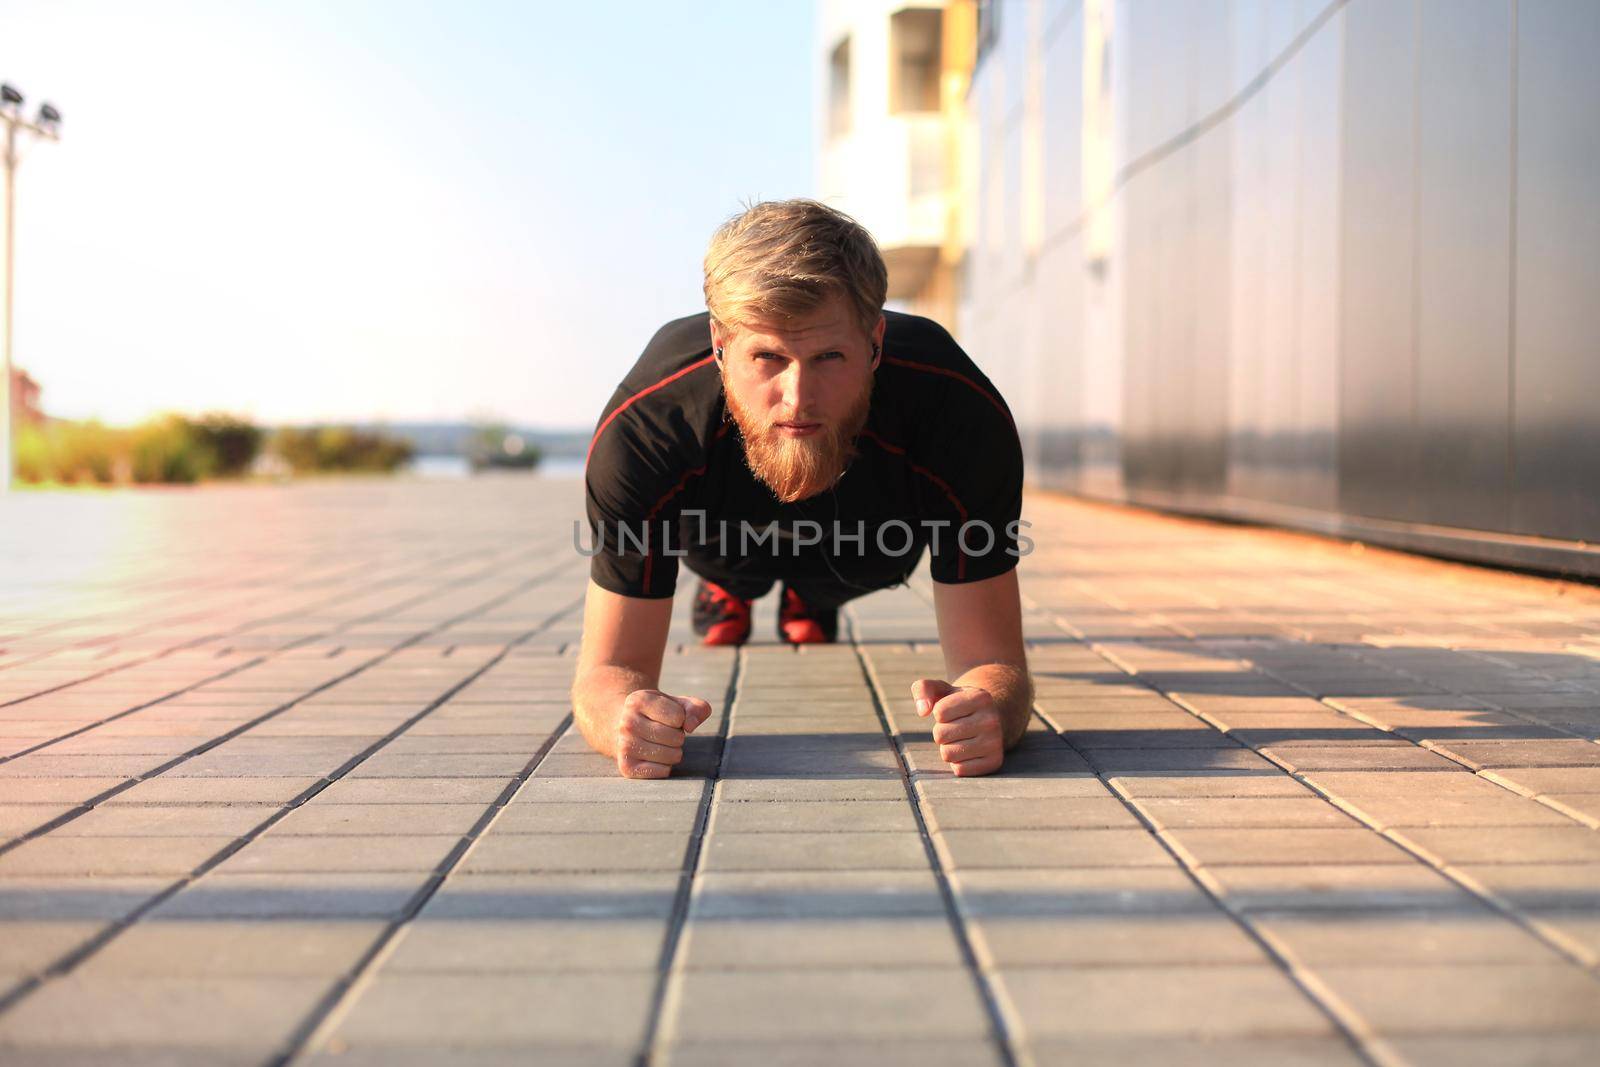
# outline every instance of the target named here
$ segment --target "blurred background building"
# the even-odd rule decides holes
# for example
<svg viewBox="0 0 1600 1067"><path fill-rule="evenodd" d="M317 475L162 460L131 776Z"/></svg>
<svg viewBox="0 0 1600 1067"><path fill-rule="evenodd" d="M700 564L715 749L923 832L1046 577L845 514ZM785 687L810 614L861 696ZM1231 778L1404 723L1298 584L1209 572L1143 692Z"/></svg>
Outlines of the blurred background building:
<svg viewBox="0 0 1600 1067"><path fill-rule="evenodd" d="M1600 575L1600 393L1600 5L1590 0L1007 0L907 4L880 0L825 0L820 9L818 134L821 196L867 223L885 249L895 304L942 320L1003 391L1018 418L1034 484L1184 511L1277 523L1446 555Z"/></svg>

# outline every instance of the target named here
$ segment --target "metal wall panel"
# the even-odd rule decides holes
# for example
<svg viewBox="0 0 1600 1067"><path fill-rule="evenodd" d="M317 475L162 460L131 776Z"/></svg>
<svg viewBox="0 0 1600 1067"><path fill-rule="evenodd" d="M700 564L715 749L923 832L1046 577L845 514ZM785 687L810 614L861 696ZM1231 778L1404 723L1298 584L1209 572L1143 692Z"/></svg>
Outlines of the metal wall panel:
<svg viewBox="0 0 1600 1067"><path fill-rule="evenodd" d="M1008 3L997 47L980 63L968 102L979 128L974 238L961 291L958 330L1010 397L1024 427L1033 482L1212 513L1287 522L1431 551L1600 574L1600 551L1571 543L1545 545L1493 535L1519 533L1600 543L1600 167L1600 3L1584 0L1264 0L1110 0L1114 160L1124 179L1095 225L1110 238L1104 272L1087 265L1080 217L1083 157L1083 9ZM1040 189L1042 231L1027 231L1023 191ZM1028 114L1039 124L1039 150L1023 150L1019 133ZM1025 106L1032 62L1043 99Z"/></svg>
<svg viewBox="0 0 1600 1067"><path fill-rule="evenodd" d="M1588 0L1521 0L1517 18L1517 191L1514 389L1514 529L1521 532L1600 542L1600 192L1600 5Z"/></svg>
<svg viewBox="0 0 1600 1067"><path fill-rule="evenodd" d="M1417 474L1414 308L1414 194L1415 4L1384 0L1355 0L1346 7L1342 212L1341 315L1340 510L1381 519L1406 519L1413 513Z"/></svg>
<svg viewBox="0 0 1600 1067"><path fill-rule="evenodd" d="M1509 414L1511 235L1511 62L1512 12L1510 0L1421 0L1418 80L1417 380L1419 487L1411 517L1419 521L1481 529L1505 529L1509 520Z"/></svg>
<svg viewBox="0 0 1600 1067"><path fill-rule="evenodd" d="M1338 17L1308 41L1293 65L1298 68L1300 92L1298 170L1299 189L1295 236L1298 252L1296 301L1294 311L1299 368L1297 376L1298 403L1293 442L1295 475L1289 503L1329 511L1337 508L1337 426L1339 415L1339 256L1341 149L1340 93L1344 18Z"/></svg>

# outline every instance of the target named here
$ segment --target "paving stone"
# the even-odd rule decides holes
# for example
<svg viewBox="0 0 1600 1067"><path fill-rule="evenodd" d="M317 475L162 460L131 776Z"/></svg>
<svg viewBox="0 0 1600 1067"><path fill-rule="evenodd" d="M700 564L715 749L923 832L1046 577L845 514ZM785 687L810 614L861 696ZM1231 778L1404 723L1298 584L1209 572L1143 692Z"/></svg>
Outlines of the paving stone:
<svg viewBox="0 0 1600 1067"><path fill-rule="evenodd" d="M1424 795L1368 797L1345 801L1358 812L1363 820L1381 829L1393 827L1499 827L1522 826L1571 826L1570 819L1550 807L1502 790L1502 795L1429 797Z"/></svg>
<svg viewBox="0 0 1600 1067"><path fill-rule="evenodd" d="M616 918L594 919L578 916L512 919L442 918L437 910L410 924L384 966L386 973L442 973L475 974L545 972L571 973L616 970L654 971L660 960L669 926L664 918Z"/></svg>
<svg viewBox="0 0 1600 1067"><path fill-rule="evenodd" d="M1201 797L1284 797L1307 798L1316 796L1306 786L1274 767L1271 771L1232 772L1222 771L1134 774L1121 774L1108 777L1108 783L1118 791L1134 798Z"/></svg>
<svg viewBox="0 0 1600 1067"><path fill-rule="evenodd" d="M858 801L801 803L727 802L716 804L712 808L710 826L714 839L717 834L762 833L885 832L918 833L916 817L902 792L897 801Z"/></svg>
<svg viewBox="0 0 1600 1067"><path fill-rule="evenodd" d="M1037 798L1107 797L1111 794L1105 784L1091 772L1076 772L1033 778L1008 775L1003 771L994 775L959 778L946 774L935 776L917 776L914 780L916 795L924 801L938 798L1011 800Z"/></svg>
<svg viewBox="0 0 1600 1067"><path fill-rule="evenodd" d="M536 776L528 780L514 798L515 802L624 802L655 803L673 801L700 802L709 785L702 780L677 778L655 780L625 779L613 775L597 779L546 779Z"/></svg>
<svg viewBox="0 0 1600 1067"><path fill-rule="evenodd" d="M12 837L20 837L75 809L74 805L48 804L32 804L0 808L0 843Z"/></svg>
<svg viewBox="0 0 1600 1067"><path fill-rule="evenodd" d="M152 755L170 758L196 747L199 742L194 737L166 737L157 735L111 736L102 735L95 731L51 743L46 751L54 755ZM37 745L36 740L25 747Z"/></svg>
<svg viewBox="0 0 1600 1067"><path fill-rule="evenodd" d="M233 1046L266 1053L283 1044L327 989L327 980L312 978L179 979L142 977L136 979L84 978L69 976L44 985L0 1016L0 1045L112 1048L127 1056L130 1049L190 1045Z"/></svg>
<svg viewBox="0 0 1600 1067"><path fill-rule="evenodd" d="M524 1067L531 1063L544 1067L632 1067L638 1058L635 1050L617 1045L555 1043L536 1040L523 1041L501 1047L438 1043L420 1040L403 1047L391 1044L351 1044L346 1037L334 1037L326 1050L310 1057L308 1062L327 1067L425 1067L446 1063L454 1067Z"/></svg>
<svg viewBox="0 0 1600 1067"><path fill-rule="evenodd" d="M642 803L593 801L578 803L548 802L533 804L511 804L500 813L490 829L493 834L599 832L663 832L688 833L694 829L701 810L699 802L682 801Z"/></svg>
<svg viewBox="0 0 1600 1067"><path fill-rule="evenodd" d="M1588 767L1600 770L1600 745L1584 740L1568 739L1472 741L1473 740L1453 740L1433 742L1432 747L1475 769L1489 769L1535 767Z"/></svg>
<svg viewBox="0 0 1600 1067"><path fill-rule="evenodd" d="M366 873L226 874L211 873L160 904L150 914L150 920L207 919L276 919L395 918L424 885L426 875Z"/></svg>
<svg viewBox="0 0 1600 1067"><path fill-rule="evenodd" d="M168 757L141 755L58 755L45 751L21 756L0 765L0 782L31 778L58 779L64 778L127 779L148 773L166 761Z"/></svg>
<svg viewBox="0 0 1600 1067"><path fill-rule="evenodd" d="M1298 773L1335 770L1420 771L1450 772L1462 770L1460 764L1417 746L1404 743L1390 744L1360 744L1313 746L1272 746L1262 750L1288 769Z"/></svg>
<svg viewBox="0 0 1600 1067"><path fill-rule="evenodd" d="M0 879L18 876L186 874L234 842L233 837L109 837L87 838L61 837L51 834L25 842L0 857Z"/></svg>
<svg viewBox="0 0 1600 1067"><path fill-rule="evenodd" d="M1498 799L1506 796L1507 790L1491 781L1459 768L1456 772L1358 771L1311 771L1306 773L1306 780L1332 795L1343 798L1390 797L1457 797L1468 798L1485 797Z"/></svg>
<svg viewBox="0 0 1600 1067"><path fill-rule="evenodd" d="M184 761L163 772L163 776L175 778L232 778L246 776L301 778L325 777L334 773L349 760L302 754L275 756L255 754L230 755L216 749Z"/></svg>
<svg viewBox="0 0 1600 1067"><path fill-rule="evenodd" d="M1412 827L1394 831L1396 837L1440 863L1451 864L1489 863L1600 862L1600 835L1590 828L1578 826L1556 827Z"/></svg>
<svg viewBox="0 0 1600 1067"><path fill-rule="evenodd" d="M770 802L779 803L907 801L904 782L900 778L882 774L865 777L835 777L820 773L808 778L774 777L734 777L725 774L716 784L716 803Z"/></svg>
<svg viewBox="0 0 1600 1067"><path fill-rule="evenodd" d="M1158 828L1175 830L1195 827L1260 828L1350 828L1358 825L1351 817L1324 800L1308 796L1290 798L1254 797L1247 798L1215 797L1140 798L1137 802L1139 810Z"/></svg>
<svg viewBox="0 0 1600 1067"><path fill-rule="evenodd" d="M407 836L294 836L269 832L227 858L217 869L219 873L230 875L265 873L315 872L425 872L438 870L461 842L459 835Z"/></svg>
<svg viewBox="0 0 1600 1067"><path fill-rule="evenodd" d="M1213 913L1216 906L1184 871L1174 864L1168 867L1096 867L1076 869L1011 870L961 870L950 875L960 913L974 920L989 917L1091 917L1099 915Z"/></svg>
<svg viewBox="0 0 1600 1067"><path fill-rule="evenodd" d="M0 919L0 980L20 978L42 970L107 929L108 924L101 922L58 920L22 920Z"/></svg>
<svg viewBox="0 0 1600 1067"><path fill-rule="evenodd" d="M948 920L941 916L906 916L879 919L765 918L757 920L697 920L686 925L679 951L680 965L691 969L738 970L780 970L806 968L862 969L912 966L960 968L964 962Z"/></svg>
<svg viewBox="0 0 1600 1067"><path fill-rule="evenodd" d="M196 835L222 837L239 837L258 826L279 810L276 806L259 805L177 806L148 806L116 805L95 808L51 832L51 837L176 837Z"/></svg>
<svg viewBox="0 0 1600 1067"><path fill-rule="evenodd" d="M469 832L485 812L485 806L474 804L352 804L330 803L315 797L312 801L293 810L271 829L272 836L295 835L448 835L459 837Z"/></svg>
<svg viewBox="0 0 1600 1067"><path fill-rule="evenodd" d="M435 754L395 753L385 750L372 755L348 773L351 779L408 777L431 778L476 777L509 780L521 772L531 759L531 753L518 752L489 754Z"/></svg>
<svg viewBox="0 0 1600 1067"><path fill-rule="evenodd" d="M1540 798L1544 804L1555 809L1562 815L1579 821L1591 827L1600 828L1600 794L1545 794Z"/></svg>
<svg viewBox="0 0 1600 1067"><path fill-rule="evenodd" d="M164 776L140 782L131 788L103 801L104 805L205 804L281 805L289 802L320 782L321 778L249 777L225 778L169 778Z"/></svg>
<svg viewBox="0 0 1600 1067"><path fill-rule="evenodd" d="M1206 866L1246 864L1408 864L1416 862L1412 856L1377 833L1362 827L1344 828L1297 827L1293 828L1185 828L1168 833L1168 841L1193 866Z"/></svg>
<svg viewBox="0 0 1600 1067"><path fill-rule="evenodd" d="M1480 889L1523 910L1581 910L1600 911L1600 863L1506 863L1497 861L1486 864L1463 863L1455 868L1455 872Z"/></svg>
<svg viewBox="0 0 1600 1067"><path fill-rule="evenodd" d="M508 782L494 778L346 778L331 783L312 799L319 804L470 804L486 806L494 802L505 792Z"/></svg>
<svg viewBox="0 0 1600 1067"><path fill-rule="evenodd" d="M454 874L427 903L420 916L425 920L573 920L585 922L631 919L668 919L679 896L683 878L678 872L585 874L559 872L528 874Z"/></svg>
<svg viewBox="0 0 1600 1067"><path fill-rule="evenodd" d="M126 928L91 957L75 972L86 978L166 977L171 978L324 977L335 978L351 970L383 931L382 923L337 921L261 923L241 921L184 921L143 921Z"/></svg>
<svg viewBox="0 0 1600 1067"><path fill-rule="evenodd" d="M965 830L943 831L933 837L943 863L950 869L991 868L1047 868L1105 866L1167 866L1175 861L1146 830L1087 830Z"/></svg>
<svg viewBox="0 0 1600 1067"><path fill-rule="evenodd" d="M1386 911L1308 914L1257 915L1252 922L1289 959L1314 969L1324 965L1372 964L1533 963L1552 963L1560 960L1551 948L1511 920L1486 907L1466 907L1448 912Z"/></svg>
<svg viewBox="0 0 1600 1067"><path fill-rule="evenodd" d="M943 917L947 912L931 870L915 871L804 871L708 872L696 878L689 911L691 921L775 918L810 919L868 919L914 917Z"/></svg>
<svg viewBox="0 0 1600 1067"><path fill-rule="evenodd" d="M492 832L479 840L463 862L461 870L467 873L565 871L573 872L678 870L684 865L688 835L672 833L618 833L510 834Z"/></svg>
<svg viewBox="0 0 1600 1067"><path fill-rule="evenodd" d="M1600 1033L1600 982L1566 962L1543 964L1481 964L1346 966L1319 966L1316 978L1380 1033L1413 1033L1521 1031L1587 1031Z"/></svg>
<svg viewBox="0 0 1600 1067"><path fill-rule="evenodd" d="M822 1062L834 1067L1000 1067L999 1050L990 1042L975 1039L922 1041L898 1037L890 1040L860 1039L850 1041L809 1039L790 1043L767 1041L698 1041L670 1044L656 1061L668 1067L740 1067L757 1062L767 1067L809 1067Z"/></svg>
<svg viewBox="0 0 1600 1067"><path fill-rule="evenodd" d="M1021 1036L1027 1040L1095 1035L1202 1037L1324 1035L1334 1032L1328 1020L1280 969L1265 965L1211 964L1203 966L1123 967L1059 970L1025 969L1005 971L996 978L1014 1007Z"/></svg>
<svg viewBox="0 0 1600 1067"><path fill-rule="evenodd" d="M894 750L886 745L877 745L869 749L843 750L794 749L790 750L752 752L731 747L721 766L721 774L728 777L774 777L783 778L814 775L829 775L837 777L872 776L898 776L900 764Z"/></svg>
<svg viewBox="0 0 1600 1067"><path fill-rule="evenodd" d="M1207 869L1206 876L1228 906L1241 911L1282 910L1349 910L1355 908L1398 908L1418 910L1451 910L1473 905L1472 897L1447 878L1418 862L1411 864L1376 864L1248 866L1222 866Z"/></svg>
<svg viewBox="0 0 1600 1067"><path fill-rule="evenodd" d="M91 883L81 878L66 876L42 876L38 877L9 877L0 879L0 922L39 921L116 920L127 916L173 884L171 877L98 877Z"/></svg>
<svg viewBox="0 0 1600 1067"><path fill-rule="evenodd" d="M508 1046L525 1043L614 1045L632 1050L643 1036L657 977L651 972L578 972L561 974L501 973L490 975L442 974L382 974L350 1010L336 1036L350 1044L382 1046L430 1043L458 1046Z"/></svg>
<svg viewBox="0 0 1600 1067"><path fill-rule="evenodd" d="M1165 1067L1355 1067L1366 1062L1344 1040L1333 1037L1280 1038L1276 1037L1225 1038L1071 1037L1035 1041L1030 1049L1034 1063L1041 1067L1095 1063L1161 1064Z"/></svg>
<svg viewBox="0 0 1600 1067"><path fill-rule="evenodd" d="M78 805L129 780L124 777L0 777L0 803L10 805Z"/></svg>
<svg viewBox="0 0 1600 1067"><path fill-rule="evenodd" d="M929 863L922 837L915 832L889 833L862 833L836 831L827 833L710 834L706 841L702 867L707 871L782 870L925 869Z"/></svg>
<svg viewBox="0 0 1600 1067"><path fill-rule="evenodd" d="M1487 778L1508 783L1514 789L1536 795L1551 793L1581 793L1600 794L1600 768L1587 767L1531 768L1521 767L1493 770L1486 773Z"/></svg>
<svg viewBox="0 0 1600 1067"><path fill-rule="evenodd" d="M1540 1067L1590 1067L1600 1056L1600 1035L1562 1033L1480 1034L1468 1036L1400 1036L1386 1041L1407 1063L1422 1067L1500 1067L1505 1064L1525 1064Z"/></svg>
<svg viewBox="0 0 1600 1067"><path fill-rule="evenodd" d="M1264 951L1233 921L1217 910L1211 914L1178 912L1106 914L1089 912L1071 916L995 916L974 921L970 931L980 963L993 968L1270 962Z"/></svg>
<svg viewBox="0 0 1600 1067"><path fill-rule="evenodd" d="M930 828L938 830L987 829L1142 829L1142 825L1121 800L1111 796L1090 797L1051 797L1024 799L972 799L942 798L928 803L927 814Z"/></svg>
<svg viewBox="0 0 1600 1067"><path fill-rule="evenodd" d="M689 971L678 978L670 995L671 1029L668 1038L674 1041L803 1040L815 1035L819 1020L825 1020L829 1038L892 1037L982 1039L989 1025L973 979L963 968L919 968L901 970ZM769 1010L773 1004L784 1004L784 1011Z"/></svg>

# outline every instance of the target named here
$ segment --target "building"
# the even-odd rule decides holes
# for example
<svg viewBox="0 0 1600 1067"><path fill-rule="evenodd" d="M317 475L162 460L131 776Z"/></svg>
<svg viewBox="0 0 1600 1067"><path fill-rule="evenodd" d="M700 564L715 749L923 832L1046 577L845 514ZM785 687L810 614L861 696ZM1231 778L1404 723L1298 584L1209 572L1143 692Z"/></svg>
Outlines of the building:
<svg viewBox="0 0 1600 1067"><path fill-rule="evenodd" d="M19 368L11 368L10 398L12 426L42 425L47 419L40 406L41 387L27 373Z"/></svg>
<svg viewBox="0 0 1600 1067"><path fill-rule="evenodd" d="M943 319L1006 394L1020 422L1033 483L1109 499L1283 524L1437 553L1600 575L1600 425L1600 225L1600 65L1600 5L1571 0L997 0L939 6L840 1L824 4L819 49L825 97L821 193L887 238L894 295L905 305ZM896 26L940 11L945 230L929 233L926 180L910 195L914 166L880 155L876 174L850 130L906 129L925 119L895 112ZM887 204L899 181L903 204Z"/></svg>

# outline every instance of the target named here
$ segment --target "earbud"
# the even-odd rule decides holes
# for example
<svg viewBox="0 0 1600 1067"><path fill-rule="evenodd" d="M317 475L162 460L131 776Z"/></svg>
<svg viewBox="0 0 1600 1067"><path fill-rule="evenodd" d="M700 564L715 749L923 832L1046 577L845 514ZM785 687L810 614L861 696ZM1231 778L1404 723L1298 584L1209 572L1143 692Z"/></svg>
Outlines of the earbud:
<svg viewBox="0 0 1600 1067"><path fill-rule="evenodd" d="M714 354L716 359L720 362L723 357L723 349L719 347L714 349Z"/></svg>

